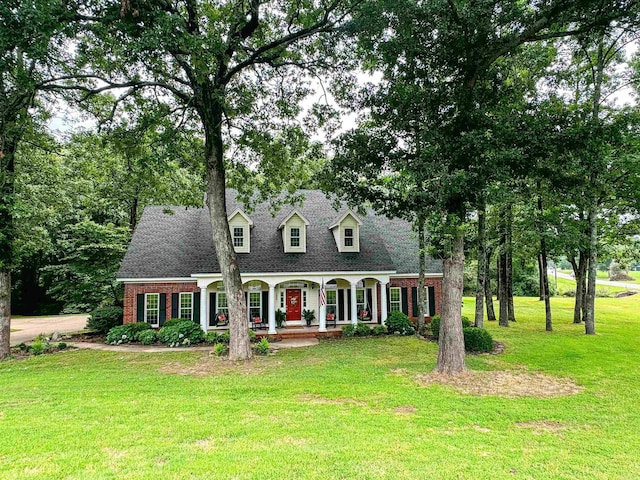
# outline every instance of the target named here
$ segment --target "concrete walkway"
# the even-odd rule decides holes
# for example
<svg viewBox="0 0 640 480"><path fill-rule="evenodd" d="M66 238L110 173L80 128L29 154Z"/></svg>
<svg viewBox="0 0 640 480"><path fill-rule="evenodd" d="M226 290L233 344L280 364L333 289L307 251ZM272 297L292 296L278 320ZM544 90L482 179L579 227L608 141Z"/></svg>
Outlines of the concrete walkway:
<svg viewBox="0 0 640 480"><path fill-rule="evenodd" d="M71 346L81 349L86 349L118 352L141 353L154 353L171 352L194 351L208 351L213 349L212 345L204 346L198 346L182 348L182 347L171 348L163 346L147 346L135 344L127 345L108 345L100 343L80 342L66 342ZM317 345L319 342L317 338L293 338L289 339L284 339L278 342L274 342L270 344L272 349L275 350L290 348L297 348Z"/></svg>
<svg viewBox="0 0 640 480"><path fill-rule="evenodd" d="M624 288L630 290L640 290L640 285L637 283L631 283L610 281L606 280L596 279L596 284L601 285L617 287ZM575 281L575 279L569 274L558 272L557 275L560 278L567 279ZM549 275L553 275L552 269L549 273Z"/></svg>
<svg viewBox="0 0 640 480"><path fill-rule="evenodd" d="M11 330L18 330L10 333L10 341L11 345L15 345L33 340L36 336L42 333L48 335L55 332L66 333L76 332L85 328L88 315L65 315L61 316L15 317L11 319Z"/></svg>

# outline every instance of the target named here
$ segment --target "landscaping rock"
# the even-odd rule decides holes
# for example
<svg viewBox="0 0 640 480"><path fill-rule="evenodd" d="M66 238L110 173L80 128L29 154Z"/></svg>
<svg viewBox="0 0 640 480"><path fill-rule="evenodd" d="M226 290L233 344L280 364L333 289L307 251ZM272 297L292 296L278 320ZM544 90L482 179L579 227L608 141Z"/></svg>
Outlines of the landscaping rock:
<svg viewBox="0 0 640 480"><path fill-rule="evenodd" d="M630 296L632 296L638 293L638 291L630 290L626 291L620 292L615 295L615 298L620 298Z"/></svg>

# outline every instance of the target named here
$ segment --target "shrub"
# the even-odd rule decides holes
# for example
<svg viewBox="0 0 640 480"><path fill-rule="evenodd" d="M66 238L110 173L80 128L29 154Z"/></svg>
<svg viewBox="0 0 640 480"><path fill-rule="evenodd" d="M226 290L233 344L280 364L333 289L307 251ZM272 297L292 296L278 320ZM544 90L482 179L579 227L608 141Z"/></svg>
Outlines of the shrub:
<svg viewBox="0 0 640 480"><path fill-rule="evenodd" d="M248 334L250 342L256 342L257 340L257 336L256 332L250 329L248 330Z"/></svg>
<svg viewBox="0 0 640 480"><path fill-rule="evenodd" d="M30 345L30 350L33 355L40 355L44 353L46 348L45 343L44 343L40 340L36 340Z"/></svg>
<svg viewBox="0 0 640 480"><path fill-rule="evenodd" d="M23 342L18 345L18 348L22 351L27 351L29 347Z"/></svg>
<svg viewBox="0 0 640 480"><path fill-rule="evenodd" d="M608 298L613 296L612 291L606 288L597 288L595 293L596 297Z"/></svg>
<svg viewBox="0 0 640 480"><path fill-rule="evenodd" d="M228 331L221 334L218 337L218 343L226 344L228 345L230 341L230 334Z"/></svg>
<svg viewBox="0 0 640 480"><path fill-rule="evenodd" d="M349 325L344 325L342 328L342 336L345 337L353 337L355 334L355 326L351 324L347 324Z"/></svg>
<svg viewBox="0 0 640 480"><path fill-rule="evenodd" d="M465 346L465 350L471 352L492 352L494 343L491 335L485 328L467 327L463 329L464 340Z"/></svg>
<svg viewBox="0 0 640 480"><path fill-rule="evenodd" d="M111 328L108 333L106 339L106 344L117 344L130 343L135 341L134 336L130 327L131 323L126 325L122 325Z"/></svg>
<svg viewBox="0 0 640 480"><path fill-rule="evenodd" d="M309 327L315 319L315 311L313 310L304 309L302 312L302 315L306 323L306 326Z"/></svg>
<svg viewBox="0 0 640 480"><path fill-rule="evenodd" d="M373 327L372 331L372 335L377 336L379 336L384 335L388 333L388 328L384 325L377 325Z"/></svg>
<svg viewBox="0 0 640 480"><path fill-rule="evenodd" d="M255 346L256 353L260 355L267 355L269 352L270 345L267 339L266 338L262 338Z"/></svg>
<svg viewBox="0 0 640 480"><path fill-rule="evenodd" d="M574 289L567 289L569 290L562 291L561 294L562 296L569 297L575 297L576 295L576 290Z"/></svg>
<svg viewBox="0 0 640 480"><path fill-rule="evenodd" d="M386 321L386 325L389 333L392 334L396 333L402 335L410 335L414 334L415 330L411 322L407 316L403 313L399 311L393 311L388 317Z"/></svg>
<svg viewBox="0 0 640 480"><path fill-rule="evenodd" d="M139 341L139 336L142 332L152 330L153 328L149 323L142 322L127 324L130 333L134 341Z"/></svg>
<svg viewBox="0 0 640 480"><path fill-rule="evenodd" d="M219 335L216 331L210 331L205 333L204 338L205 343L212 344L216 344L219 340Z"/></svg>
<svg viewBox="0 0 640 480"><path fill-rule="evenodd" d="M99 333L106 333L114 327L123 324L123 309L120 307L113 306L109 307L103 307L95 309L91 314L87 322L87 328Z"/></svg>
<svg viewBox="0 0 640 480"><path fill-rule="evenodd" d="M355 336L357 336L362 337L371 335L371 329L368 325L364 324L366 323L358 322L356 327L355 328L354 332Z"/></svg>
<svg viewBox="0 0 640 480"><path fill-rule="evenodd" d="M150 345L156 343L157 339L157 333L153 330L146 330L139 332L137 335L137 339L141 344L146 345Z"/></svg>
<svg viewBox="0 0 640 480"><path fill-rule="evenodd" d="M184 319L178 318L172 318L164 322L163 327L173 326L180 322L184 321Z"/></svg>
<svg viewBox="0 0 640 480"><path fill-rule="evenodd" d="M441 315L435 315L431 321L431 333L436 341L439 339L439 334L441 319ZM467 316L463 316L461 320L463 328L467 328L472 326L472 323Z"/></svg>
<svg viewBox="0 0 640 480"><path fill-rule="evenodd" d="M183 320L167 326L163 326L158 333L158 340L161 342L166 344L171 347L187 346L200 343L204 341L204 333L199 325L189 320Z"/></svg>
<svg viewBox="0 0 640 480"><path fill-rule="evenodd" d="M59 342L57 346L58 350L63 350L67 349L68 345L64 342Z"/></svg>
<svg viewBox="0 0 640 480"><path fill-rule="evenodd" d="M217 356L221 356L224 355L227 351L227 345L222 343L218 343L214 345L213 353Z"/></svg>

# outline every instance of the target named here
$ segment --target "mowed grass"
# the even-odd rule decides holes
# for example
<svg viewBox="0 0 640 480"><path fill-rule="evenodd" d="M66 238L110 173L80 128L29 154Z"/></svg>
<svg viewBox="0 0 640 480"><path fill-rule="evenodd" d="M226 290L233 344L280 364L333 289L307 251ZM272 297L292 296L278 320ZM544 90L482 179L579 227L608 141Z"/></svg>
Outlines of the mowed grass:
<svg viewBox="0 0 640 480"><path fill-rule="evenodd" d="M413 338L372 338L322 342L319 346L278 352L275 356L256 358L247 365L231 366L202 352L148 354L76 351L0 363L0 478L102 478L375 479L640 478L640 430L638 369L640 365L640 295L618 299L598 299L597 336L585 336L583 325L572 325L572 298L553 298L555 332L544 332L544 305L536 299L520 298L516 301L517 322L505 329L489 322L488 329L507 347L503 355L468 356L470 369L542 373L572 380L585 389L577 395L552 398L515 398L465 395L442 385L421 386L415 376L433 370L438 352L435 344ZM464 314L473 315L473 299L465 298ZM182 370L201 375L167 373Z"/></svg>

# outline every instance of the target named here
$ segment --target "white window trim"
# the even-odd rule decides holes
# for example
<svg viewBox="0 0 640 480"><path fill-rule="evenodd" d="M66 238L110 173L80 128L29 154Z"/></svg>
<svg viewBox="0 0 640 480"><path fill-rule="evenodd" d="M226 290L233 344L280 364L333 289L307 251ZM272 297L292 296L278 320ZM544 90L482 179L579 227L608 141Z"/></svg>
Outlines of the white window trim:
<svg viewBox="0 0 640 480"><path fill-rule="evenodd" d="M393 305L397 303L398 305L398 311L402 312L402 292L401 287L390 287L389 292L389 313L394 311L396 311L392 309ZM393 301L391 298L391 291L393 290L397 290L398 292L398 301Z"/></svg>
<svg viewBox="0 0 640 480"><path fill-rule="evenodd" d="M245 227L241 226L234 226L232 227L233 237L233 244L234 248L241 249L245 248ZM237 239L241 240L242 244L240 245L236 245L236 239ZM240 236L236 235L236 230L240 230L242 234Z"/></svg>
<svg viewBox="0 0 640 480"><path fill-rule="evenodd" d="M192 321L193 319L194 307L194 302L193 293L191 292L181 292L179 293L178 304L178 317L180 318L184 318ZM183 296L190 296L191 298L191 312L189 316L190 317L182 317L182 300Z"/></svg>
<svg viewBox="0 0 640 480"><path fill-rule="evenodd" d="M299 249L302 247L302 243L301 238L302 234L301 227L293 226L289 228L289 247L292 249ZM298 245L293 245L293 238L297 238L298 242ZM297 230L297 236L294 236L293 233L294 230Z"/></svg>
<svg viewBox="0 0 640 480"><path fill-rule="evenodd" d="M356 305L357 307L357 316L359 317L362 310L368 310L367 305L367 303L366 288L357 288L356 291L356 301L357 299L358 292L362 292L363 297L363 301L362 303L358 303L358 301ZM361 310L360 306L361 305L365 306Z"/></svg>
<svg viewBox="0 0 640 480"><path fill-rule="evenodd" d="M343 247L346 249L351 249L355 248L355 228L351 227L344 227L343 230ZM347 245L347 239L351 239L351 245ZM351 230L351 235L347 236L347 230Z"/></svg>
<svg viewBox="0 0 640 480"><path fill-rule="evenodd" d="M153 327L159 327L160 310L161 306L159 301L160 295L159 293L145 293L144 302L144 321L149 324ZM157 297L157 302L158 306L157 311L157 319L156 323L149 323L148 318L148 305L147 298L151 296Z"/></svg>
<svg viewBox="0 0 640 480"><path fill-rule="evenodd" d="M327 289L325 293L326 297L326 301L327 313L328 315L328 309L329 305L334 307L335 315L335 320L336 322L340 320L340 314L338 306L338 290L336 289ZM329 292L335 292L335 303L329 303Z"/></svg>

